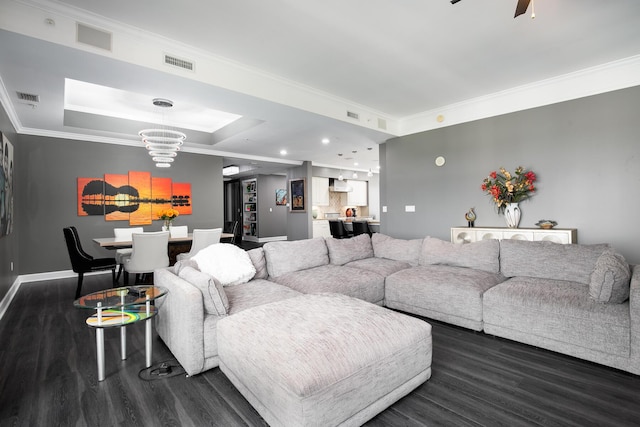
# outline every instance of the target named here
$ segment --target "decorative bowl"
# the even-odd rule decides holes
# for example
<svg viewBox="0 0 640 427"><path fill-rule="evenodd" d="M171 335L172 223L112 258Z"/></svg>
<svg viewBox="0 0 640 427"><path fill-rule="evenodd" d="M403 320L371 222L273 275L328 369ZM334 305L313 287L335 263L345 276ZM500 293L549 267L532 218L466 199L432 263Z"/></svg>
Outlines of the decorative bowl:
<svg viewBox="0 0 640 427"><path fill-rule="evenodd" d="M557 225L557 222L552 220L540 220L534 225L536 225L541 228L546 229L550 229Z"/></svg>

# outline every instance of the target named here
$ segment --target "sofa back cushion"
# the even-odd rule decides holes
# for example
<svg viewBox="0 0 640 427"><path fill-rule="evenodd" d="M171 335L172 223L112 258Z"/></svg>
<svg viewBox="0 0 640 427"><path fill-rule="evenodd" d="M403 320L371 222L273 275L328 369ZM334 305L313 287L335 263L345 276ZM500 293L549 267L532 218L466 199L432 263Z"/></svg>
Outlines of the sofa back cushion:
<svg viewBox="0 0 640 427"><path fill-rule="evenodd" d="M600 255L610 247L606 244L587 245L575 244L561 244L545 241L538 241L534 242L528 241L504 239L500 241L500 263L501 273L507 277L523 276L550 279L572 281L589 285L591 280L591 274Z"/></svg>
<svg viewBox="0 0 640 427"><path fill-rule="evenodd" d="M387 235L380 233L374 233L371 238L375 257L384 258L399 261L403 261L408 263L412 266L418 266L420 255L423 239L415 239L409 240L393 238Z"/></svg>
<svg viewBox="0 0 640 427"><path fill-rule="evenodd" d="M491 273L499 273L500 269L499 254L500 250L499 241L492 239L482 240L466 244L453 243L432 237L426 237L424 240L420 257L420 265L447 265L451 266L471 268L484 271Z"/></svg>
<svg viewBox="0 0 640 427"><path fill-rule="evenodd" d="M597 260L595 268L591 274L591 279L589 287L589 296L600 303L621 303L625 301L629 298L631 273L629 265L621 254L616 253L612 248L604 252Z"/></svg>
<svg viewBox="0 0 640 427"><path fill-rule="evenodd" d="M213 276L188 266L183 267L179 272L179 277L190 283L201 291L203 297L204 309L207 313L219 316L226 315L229 309L229 302L222 284Z"/></svg>
<svg viewBox="0 0 640 427"><path fill-rule="evenodd" d="M367 234L362 234L352 238L344 239L336 239L332 237L325 238L325 242L327 246L329 255L330 263L336 265L343 265L349 262L375 257L374 256L373 248L370 236Z"/></svg>
<svg viewBox="0 0 640 427"><path fill-rule="evenodd" d="M266 264L266 260L264 255L264 251L262 247L252 249L247 252L255 268L256 272L252 279L268 279L268 274Z"/></svg>
<svg viewBox="0 0 640 427"><path fill-rule="evenodd" d="M291 241L268 242L263 247L267 265L267 270L270 277L277 277L287 273L311 268L329 264L329 259L328 250L324 238L319 238Z"/></svg>

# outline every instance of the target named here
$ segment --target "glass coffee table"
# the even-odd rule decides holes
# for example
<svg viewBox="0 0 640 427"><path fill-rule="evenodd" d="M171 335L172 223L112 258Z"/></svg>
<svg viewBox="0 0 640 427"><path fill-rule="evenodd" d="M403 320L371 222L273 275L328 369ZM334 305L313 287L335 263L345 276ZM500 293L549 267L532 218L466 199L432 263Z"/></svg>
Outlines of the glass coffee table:
<svg viewBox="0 0 640 427"><path fill-rule="evenodd" d="M146 367L150 367L152 363L152 319L157 313L157 308L151 303L166 294L167 290L161 287L140 285L141 286L131 286L109 289L88 294L74 301L74 307L92 309L97 311L86 320L87 325L96 329L96 346L98 373L98 380L102 382L105 378L104 340L104 329L119 327L121 332L121 359L126 360L126 326L142 321L145 321L145 345Z"/></svg>

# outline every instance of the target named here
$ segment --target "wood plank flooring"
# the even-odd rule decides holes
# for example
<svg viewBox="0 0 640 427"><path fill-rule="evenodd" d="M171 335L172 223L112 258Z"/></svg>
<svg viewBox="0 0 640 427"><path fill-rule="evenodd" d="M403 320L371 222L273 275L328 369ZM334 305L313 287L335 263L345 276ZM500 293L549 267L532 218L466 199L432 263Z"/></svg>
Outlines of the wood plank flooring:
<svg viewBox="0 0 640 427"><path fill-rule="evenodd" d="M76 279L64 279L23 284L0 323L0 426L266 426L265 422L217 368L190 378L181 375L144 381L144 325L138 324L128 327L128 359L121 362L118 330L107 330L105 336L106 380L98 383L95 350L95 333L83 323L90 312L72 307ZM372 426L640 426L640 377L547 351L436 322L430 321L433 326L433 374L430 380L367 423ZM173 362L172 355L156 335L153 342L154 366L164 361ZM109 276L90 276L85 279L85 293L109 287Z"/></svg>

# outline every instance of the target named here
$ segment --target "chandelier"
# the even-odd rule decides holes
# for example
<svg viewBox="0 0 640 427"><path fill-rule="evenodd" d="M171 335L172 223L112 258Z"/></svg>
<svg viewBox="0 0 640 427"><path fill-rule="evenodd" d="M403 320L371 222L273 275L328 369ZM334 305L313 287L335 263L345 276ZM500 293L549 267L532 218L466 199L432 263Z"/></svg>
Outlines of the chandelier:
<svg viewBox="0 0 640 427"><path fill-rule="evenodd" d="M177 155L186 138L185 134L181 132L165 128L155 128L153 129L144 129L139 132L142 141L156 165L156 167L163 168L169 168ZM167 109L173 107L173 101L166 99L156 98L152 100L153 105L162 109Z"/></svg>

